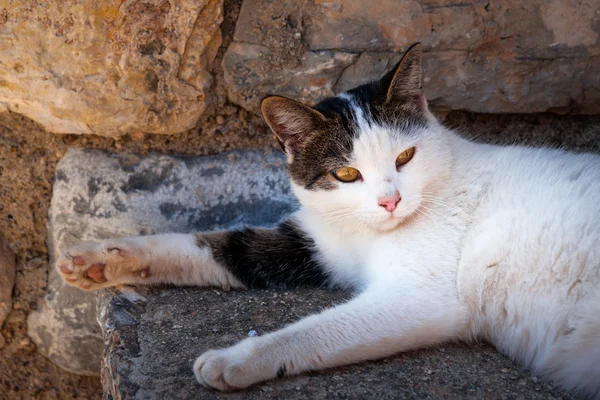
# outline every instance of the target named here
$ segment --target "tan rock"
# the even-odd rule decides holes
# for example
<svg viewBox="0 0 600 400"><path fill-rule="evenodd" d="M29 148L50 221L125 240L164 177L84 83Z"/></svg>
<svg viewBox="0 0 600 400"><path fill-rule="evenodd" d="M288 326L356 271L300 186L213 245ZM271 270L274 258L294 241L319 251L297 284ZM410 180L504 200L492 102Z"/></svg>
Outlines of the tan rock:
<svg viewBox="0 0 600 400"><path fill-rule="evenodd" d="M176 133L192 127L207 106L207 91L212 81L210 69L221 40L220 24L222 20L223 0L48 0L43 2L31 0L0 0L0 106L25 115L37 121L50 131L58 133L92 133L114 136L135 132Z"/></svg>
<svg viewBox="0 0 600 400"><path fill-rule="evenodd" d="M276 2L261 0L244 0L232 44L227 51L223 65L228 86L230 100L250 110L257 110L257 99L269 94L286 95L305 92L302 98L314 103L330 92L339 92L378 78L398 60L398 55L414 42L421 41L424 46L425 91L432 108L439 110L465 109L480 112L539 112L546 111L600 113L600 17L598 0L509 0L498 2L483 0L468 1L381 0L374 2L359 0L316 0L309 2ZM308 53L317 54L323 51L330 52L332 59L337 53L354 55L340 68L323 69L319 76L323 90L305 90L306 77L314 73L314 67L306 62ZM261 46L263 56L255 56L258 61L246 62L257 46ZM273 54L279 55L285 62L272 62ZM287 51L298 47L302 45L302 51Z"/></svg>
<svg viewBox="0 0 600 400"><path fill-rule="evenodd" d="M15 260L14 255L5 240L0 236L0 329L12 308L12 291L14 283L16 271ZM4 347L5 341L1 333L0 336L0 348Z"/></svg>

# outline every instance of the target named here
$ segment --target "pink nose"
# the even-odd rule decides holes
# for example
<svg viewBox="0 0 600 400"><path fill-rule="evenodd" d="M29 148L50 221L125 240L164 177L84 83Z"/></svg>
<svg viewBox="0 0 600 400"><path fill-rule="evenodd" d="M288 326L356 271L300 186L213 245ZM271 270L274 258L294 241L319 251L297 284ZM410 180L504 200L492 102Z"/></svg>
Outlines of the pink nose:
<svg viewBox="0 0 600 400"><path fill-rule="evenodd" d="M389 196L385 196L378 198L378 204L382 207L384 207L387 211L392 212L396 209L397 205L400 201L401 197L398 191L395 191L393 195Z"/></svg>

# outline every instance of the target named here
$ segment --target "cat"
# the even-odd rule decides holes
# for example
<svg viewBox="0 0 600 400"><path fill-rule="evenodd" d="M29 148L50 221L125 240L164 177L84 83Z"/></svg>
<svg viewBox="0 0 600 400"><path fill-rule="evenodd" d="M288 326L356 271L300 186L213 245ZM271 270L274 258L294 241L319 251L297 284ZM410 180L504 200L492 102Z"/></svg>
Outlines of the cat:
<svg viewBox="0 0 600 400"><path fill-rule="evenodd" d="M600 156L553 149L490 145L471 142L441 125L429 110L422 88L422 48L419 43L407 50L399 64L380 80L348 91L311 107L280 96L267 97L262 104L262 114L287 156L292 188L302 207L276 228L118 238L73 247L57 260L56 269L69 284L90 291L122 284L161 284L219 286L228 289L307 286L346 288L357 292L350 301L263 336L251 337L229 348L208 351L198 358L192 368L199 383L223 391L241 389L273 378L374 359L451 340L487 340L523 366L566 389L593 398L600 399Z"/></svg>

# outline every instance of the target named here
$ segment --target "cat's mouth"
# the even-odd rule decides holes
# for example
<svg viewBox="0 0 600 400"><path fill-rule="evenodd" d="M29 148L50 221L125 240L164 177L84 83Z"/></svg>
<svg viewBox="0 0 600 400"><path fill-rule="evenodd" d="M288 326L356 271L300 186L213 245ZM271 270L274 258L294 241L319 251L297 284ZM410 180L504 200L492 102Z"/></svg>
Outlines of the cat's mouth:
<svg viewBox="0 0 600 400"><path fill-rule="evenodd" d="M392 213L387 213L387 216L383 218L379 221L373 225L376 230L383 231L388 231L394 229L400 225L407 217L402 213L398 213L394 212Z"/></svg>
<svg viewBox="0 0 600 400"><path fill-rule="evenodd" d="M404 204L403 207L399 207L392 212L386 212L386 215L381 218L378 222L374 224L377 230L388 231L396 228L408 219L415 214L415 210L418 206L418 201L413 201Z"/></svg>

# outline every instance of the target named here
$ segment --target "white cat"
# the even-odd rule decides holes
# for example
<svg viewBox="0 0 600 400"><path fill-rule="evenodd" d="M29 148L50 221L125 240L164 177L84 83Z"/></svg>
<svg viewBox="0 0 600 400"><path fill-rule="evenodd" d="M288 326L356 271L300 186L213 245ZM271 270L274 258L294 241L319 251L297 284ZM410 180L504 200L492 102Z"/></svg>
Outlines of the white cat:
<svg viewBox="0 0 600 400"><path fill-rule="evenodd" d="M208 285L239 288L310 285L354 288L357 292L355 299L264 336L249 338L232 347L209 351L197 359L193 369L199 382L221 390L239 389L277 377L367 360L455 339L485 339L524 366L567 389L594 398L600 398L600 156L515 146L501 147L470 142L441 126L428 110L421 83L421 46L409 49L396 69L380 81L365 85L311 107L280 97L268 97L263 103L264 116L286 153L293 189L303 207L274 230L260 229L188 235L177 234L115 239L73 247L56 264L65 281L80 288L94 290L119 284L151 284L162 283Z"/></svg>

